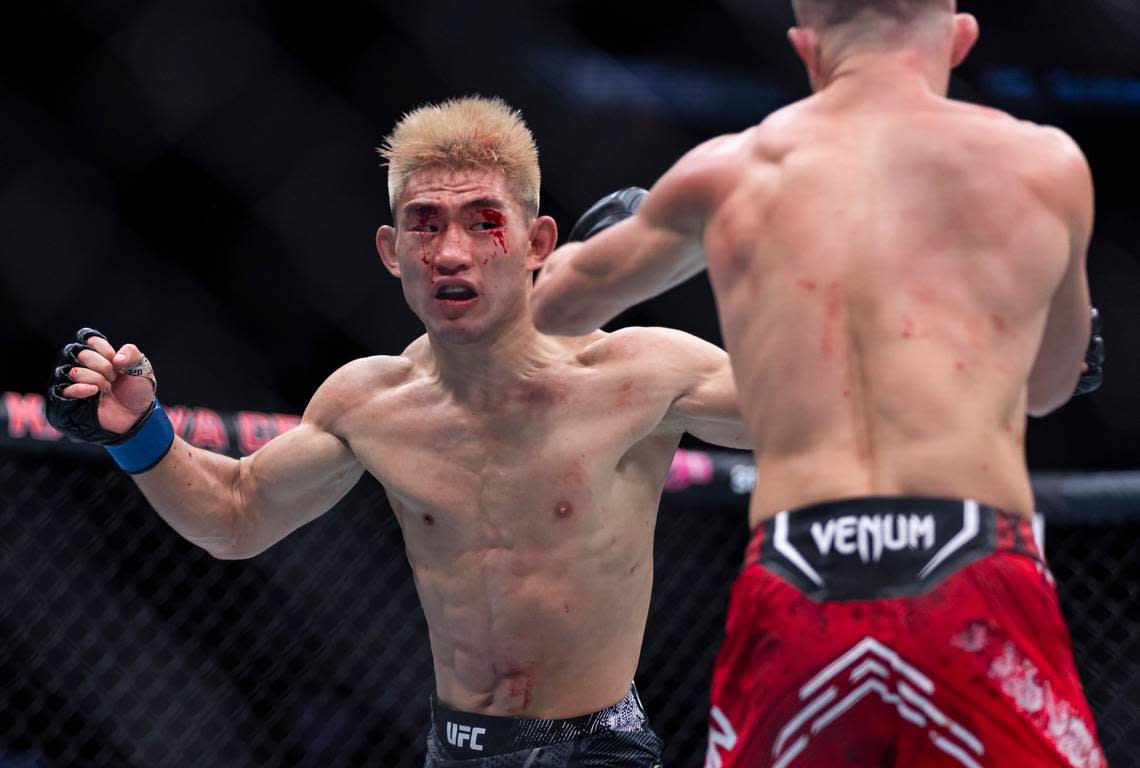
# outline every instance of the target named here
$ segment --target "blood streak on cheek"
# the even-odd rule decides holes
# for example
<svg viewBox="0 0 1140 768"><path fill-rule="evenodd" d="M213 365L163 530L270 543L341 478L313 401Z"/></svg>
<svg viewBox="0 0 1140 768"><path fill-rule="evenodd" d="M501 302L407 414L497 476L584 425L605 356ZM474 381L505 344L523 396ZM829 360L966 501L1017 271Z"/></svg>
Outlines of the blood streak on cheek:
<svg viewBox="0 0 1140 768"><path fill-rule="evenodd" d="M507 252L507 247L505 241L505 217L501 212L490 208L484 208L479 211L486 222L490 223L499 228L499 229L489 231L490 236L495 239L505 256Z"/></svg>
<svg viewBox="0 0 1140 768"><path fill-rule="evenodd" d="M426 238L420 237L420 243L421 253L420 260L424 265L429 267L429 280L434 282L435 276L435 272L434 265L431 265L430 250ZM430 224L434 214L430 209L424 208L416 211L416 215L415 228L424 228Z"/></svg>

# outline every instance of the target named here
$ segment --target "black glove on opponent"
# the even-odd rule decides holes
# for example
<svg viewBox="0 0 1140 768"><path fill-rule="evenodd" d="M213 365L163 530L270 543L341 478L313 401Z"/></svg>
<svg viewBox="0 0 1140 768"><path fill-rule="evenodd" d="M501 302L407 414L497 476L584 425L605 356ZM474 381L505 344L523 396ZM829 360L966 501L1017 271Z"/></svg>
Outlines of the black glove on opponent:
<svg viewBox="0 0 1140 768"><path fill-rule="evenodd" d="M1091 335L1084 361L1088 367L1087 371L1080 376L1074 396L1088 394L1100 388L1104 380L1103 367L1105 359L1104 339L1101 335L1101 325L1099 311L1093 306L1091 312Z"/></svg>
<svg viewBox="0 0 1140 768"><path fill-rule="evenodd" d="M569 235L568 241L583 241L635 214L649 194L647 190L637 187L627 187L604 197L587 210L573 227Z"/></svg>

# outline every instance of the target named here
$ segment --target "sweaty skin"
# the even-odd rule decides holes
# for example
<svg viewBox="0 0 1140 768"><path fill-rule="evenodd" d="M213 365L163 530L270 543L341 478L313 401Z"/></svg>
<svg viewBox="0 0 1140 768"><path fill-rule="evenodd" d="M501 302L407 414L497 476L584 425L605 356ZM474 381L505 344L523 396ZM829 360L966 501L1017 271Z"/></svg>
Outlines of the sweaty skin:
<svg viewBox="0 0 1140 768"><path fill-rule="evenodd" d="M536 324L546 332L579 331L708 267L756 458L757 484L750 508L754 526L778 512L826 500L881 495L970 498L1028 516L1034 507L1023 450L1026 413L1043 414L1065 402L1073 391L1089 330L1084 263L1092 220L1091 180L1084 158L1071 140L1055 130L1016 121L1001 112L946 100L926 81L914 55L855 56L821 93L774 114L754 129L711 141L691 152L660 180L637 215L583 244L564 246L552 256L535 292Z"/></svg>
<svg viewBox="0 0 1140 768"><path fill-rule="evenodd" d="M384 485L400 527L429 629L439 700L452 708L487 714L559 719L595 712L623 698L635 673L648 609L653 571L653 534L659 498L678 440L686 430L717 444L747 447L726 353L689 335L665 329L635 328L574 338L543 337L530 322L531 274L554 248L554 221L526 213L510 194L501 171L428 169L411 175L396 213L397 227L381 227L377 241L385 266L402 280L406 300L428 330L399 356L358 359L335 372L316 392L299 425L240 462L196 448L178 439L162 463L134 478L157 511L181 534L219 558L251 558L333 506L367 470ZM101 407L114 403L109 365L115 350L94 338L83 380L64 395L79 397L102 391ZM439 294L443 285L463 285L477 295L449 299ZM111 410L117 431L125 430L137 415ZM127 344L119 367L126 367L141 353Z"/></svg>

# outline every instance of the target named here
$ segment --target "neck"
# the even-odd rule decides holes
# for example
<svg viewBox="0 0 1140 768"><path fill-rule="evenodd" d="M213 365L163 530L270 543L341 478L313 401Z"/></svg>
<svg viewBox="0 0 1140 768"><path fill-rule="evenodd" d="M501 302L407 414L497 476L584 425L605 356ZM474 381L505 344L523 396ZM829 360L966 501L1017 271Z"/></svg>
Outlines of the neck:
<svg viewBox="0 0 1140 768"><path fill-rule="evenodd" d="M559 356L560 345L554 338L540 334L533 325L529 309L517 314L513 321L498 332L486 339L471 343L459 344L447 341L428 331L428 339L439 377L444 386L461 399L481 399L502 393L505 388L530 377L534 372L547 366Z"/></svg>
<svg viewBox="0 0 1140 768"><path fill-rule="evenodd" d="M919 94L946 95L949 84L949 71L945 64L935 64L935 57L916 48L908 48L889 52L875 51L854 52L836 59L834 63L824 71L822 88L833 89L869 90L888 98L913 96Z"/></svg>

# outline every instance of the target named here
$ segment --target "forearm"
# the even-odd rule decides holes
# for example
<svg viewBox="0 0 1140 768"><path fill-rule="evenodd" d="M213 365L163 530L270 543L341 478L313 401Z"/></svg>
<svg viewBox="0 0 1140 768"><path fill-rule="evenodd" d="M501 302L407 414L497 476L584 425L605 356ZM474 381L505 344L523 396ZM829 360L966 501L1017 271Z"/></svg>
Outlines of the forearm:
<svg viewBox="0 0 1140 768"><path fill-rule="evenodd" d="M1036 417L1045 416L1067 403L1073 397L1080 374L1080 364L1088 332L1086 323L1083 332L1073 332L1065 344L1051 338L1049 347L1040 353L1029 378L1027 395L1028 415Z"/></svg>
<svg viewBox="0 0 1140 768"><path fill-rule="evenodd" d="M188 540L220 558L251 557L331 508L354 485L363 471L347 443L327 427L340 411L342 390L352 391L357 384L348 365L336 382L332 376L315 395L299 425L270 441L252 456L237 460L193 447L177 437L172 424L154 397L156 381L149 362L132 343L115 350L100 331L83 327L63 350L46 392L48 422L74 439L103 444L120 467L130 473L144 494L163 519Z"/></svg>
<svg viewBox="0 0 1140 768"><path fill-rule="evenodd" d="M155 469L134 476L139 486L161 517L186 539L221 559L241 559L255 556L333 507L356 483L364 471L351 452L338 438L304 423L279 436L252 455L237 460L192 447L179 439Z"/></svg>
<svg viewBox="0 0 1140 768"><path fill-rule="evenodd" d="M132 476L138 486L157 513L177 532L187 540L219 558L239 557L238 538L238 517L240 506L240 461L193 446L177 437L174 443L162 461L152 469Z"/></svg>
<svg viewBox="0 0 1140 768"><path fill-rule="evenodd" d="M1032 416L1044 416L1062 406L1072 398L1081 372L1081 362L1089 342L1091 326L1087 288L1075 292L1075 298L1066 295L1061 302L1056 302L1047 320L1043 340L1028 380L1028 413Z"/></svg>
<svg viewBox="0 0 1140 768"><path fill-rule="evenodd" d="M612 278L613 264L599 263L595 249L581 243L573 243L560 248L550 257L537 282L532 298L533 317L537 329L546 334L573 336L587 334L609 321L624 308L609 289L608 281Z"/></svg>
<svg viewBox="0 0 1140 768"><path fill-rule="evenodd" d="M715 446L734 449L751 450L753 445L746 426L741 418L728 418L721 421L715 421L709 420L693 426L689 431L690 434L704 442Z"/></svg>
<svg viewBox="0 0 1140 768"><path fill-rule="evenodd" d="M1034 417L1042 417L1051 413L1067 403L1071 399L1074 392L1079 374L1078 369L1074 368L1069 371L1056 371L1050 376L1045 373L1038 373L1029 381L1027 414Z"/></svg>
<svg viewBox="0 0 1140 768"><path fill-rule="evenodd" d="M612 227L586 242L562 246L551 255L536 285L532 306L536 327L544 333L559 335L581 335L596 329L627 308L660 294L696 275L705 268L701 246L678 233L647 225L639 215Z"/></svg>

